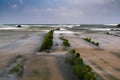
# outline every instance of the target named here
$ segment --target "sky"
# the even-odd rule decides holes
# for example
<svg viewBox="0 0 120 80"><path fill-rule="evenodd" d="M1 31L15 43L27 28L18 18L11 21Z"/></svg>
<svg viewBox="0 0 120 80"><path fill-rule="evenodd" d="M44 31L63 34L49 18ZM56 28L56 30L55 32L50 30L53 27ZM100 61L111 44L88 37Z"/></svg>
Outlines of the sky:
<svg viewBox="0 0 120 80"><path fill-rule="evenodd" d="M0 24L116 24L120 23L120 0L0 0Z"/></svg>

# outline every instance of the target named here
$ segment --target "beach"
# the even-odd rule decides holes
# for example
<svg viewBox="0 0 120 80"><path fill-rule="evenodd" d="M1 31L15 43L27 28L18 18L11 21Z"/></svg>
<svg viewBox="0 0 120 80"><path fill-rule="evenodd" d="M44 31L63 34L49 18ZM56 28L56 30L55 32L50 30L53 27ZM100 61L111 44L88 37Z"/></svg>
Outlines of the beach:
<svg viewBox="0 0 120 80"><path fill-rule="evenodd" d="M119 73L120 75L120 44L120 37L118 36L113 35L115 34L119 34L119 32L109 31L110 35L106 34L107 31L97 31L89 30L91 31L85 30L79 30L81 31L72 30L72 31L66 28L61 28L61 30L55 31L53 40L54 44L49 52L50 53L42 52L38 52L40 48L45 34L51 29L54 29L52 28L43 28L41 29L37 29L11 30L1 30L0 33L0 71L2 71L7 65L12 58L18 55L22 55L26 57L27 59L26 63L25 64L25 69L23 75L20 79L21 80L69 80L78 80L78 79L71 70L71 67L65 63L65 55L70 49L74 49L78 52L79 52L85 63L91 66L93 70L93 72L95 72L98 77L98 80L119 80L120 78ZM62 44L62 42L59 38L62 36L70 41L70 46L69 48L65 48ZM92 38L90 39L96 42L99 42L99 46L94 45L83 40L83 38ZM12 79L6 78L3 80L10 80ZM13 80L17 80L19 79L13 78Z"/></svg>
<svg viewBox="0 0 120 80"><path fill-rule="evenodd" d="M120 70L120 63L119 65L120 60L120 56L119 58L120 52L120 47L119 49L120 45L119 46L120 42L120 37L117 36L117 37L113 35L107 35L100 32L101 33L97 32L94 32L94 31L90 33L91 32L84 32L84 31L79 33L73 34L68 36L68 34L63 34L70 42L71 43L71 47L77 50L77 53L78 51L86 63L90 65L95 72L101 77L100 80L102 79L105 80L118 80L120 79L119 75L120 73L119 68ZM83 40L82 38L90 38L95 41L99 42L99 47L97 47L94 45Z"/></svg>

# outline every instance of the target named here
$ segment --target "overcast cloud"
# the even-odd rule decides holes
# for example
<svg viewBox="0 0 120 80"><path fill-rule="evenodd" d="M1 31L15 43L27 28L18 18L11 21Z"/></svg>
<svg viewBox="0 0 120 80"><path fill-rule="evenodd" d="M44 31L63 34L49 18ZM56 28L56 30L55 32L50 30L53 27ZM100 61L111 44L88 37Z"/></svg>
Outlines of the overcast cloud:
<svg viewBox="0 0 120 80"><path fill-rule="evenodd" d="M86 24L84 23L93 24L98 24L96 23L102 24L100 23L107 24L111 24L120 23L120 0L0 0L0 23L3 24L13 23L16 24L30 24L28 23L37 24L49 24L47 23L55 24L53 23L70 24L70 23L72 24L76 23L77 24Z"/></svg>

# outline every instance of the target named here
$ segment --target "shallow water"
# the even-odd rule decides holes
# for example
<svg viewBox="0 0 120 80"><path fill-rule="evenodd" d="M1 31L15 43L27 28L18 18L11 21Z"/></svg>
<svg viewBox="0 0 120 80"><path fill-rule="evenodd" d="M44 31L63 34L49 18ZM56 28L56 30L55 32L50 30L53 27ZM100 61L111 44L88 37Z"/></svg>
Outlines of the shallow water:
<svg viewBox="0 0 120 80"><path fill-rule="evenodd" d="M35 51L39 46L37 45L40 45L40 40L42 36L43 35L37 35L42 33L37 32L30 32L32 33L28 32L29 33L25 32L8 32L9 33L11 34L7 34L7 32L3 32L0 32L1 33L2 33L0 36L0 44L1 42L0 47L0 54L5 53L31 53Z"/></svg>

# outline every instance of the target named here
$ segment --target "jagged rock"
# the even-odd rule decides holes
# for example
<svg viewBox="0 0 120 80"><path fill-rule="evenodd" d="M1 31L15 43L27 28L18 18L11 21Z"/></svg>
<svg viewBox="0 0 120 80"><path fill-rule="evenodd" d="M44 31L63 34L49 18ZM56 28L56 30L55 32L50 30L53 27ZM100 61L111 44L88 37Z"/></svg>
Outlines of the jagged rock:
<svg viewBox="0 0 120 80"><path fill-rule="evenodd" d="M21 28L23 26L19 25L18 24L17 28Z"/></svg>
<svg viewBox="0 0 120 80"><path fill-rule="evenodd" d="M120 24L118 24L117 27L120 27Z"/></svg>

